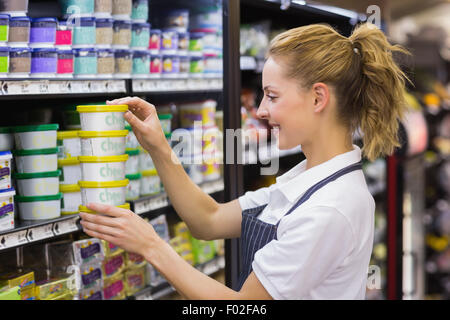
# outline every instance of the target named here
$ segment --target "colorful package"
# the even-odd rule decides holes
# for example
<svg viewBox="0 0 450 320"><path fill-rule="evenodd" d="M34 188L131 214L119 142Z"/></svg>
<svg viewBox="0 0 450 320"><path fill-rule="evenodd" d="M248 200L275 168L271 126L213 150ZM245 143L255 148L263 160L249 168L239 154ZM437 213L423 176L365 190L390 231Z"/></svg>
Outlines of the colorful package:
<svg viewBox="0 0 450 320"><path fill-rule="evenodd" d="M118 274L118 275L105 280L104 283L103 292L103 296L105 300L121 300L125 299L125 292L124 275L122 274Z"/></svg>
<svg viewBox="0 0 450 320"><path fill-rule="evenodd" d="M11 288L8 287L0 288L0 301L3 300L21 300L20 291L20 287L18 286Z"/></svg>
<svg viewBox="0 0 450 320"><path fill-rule="evenodd" d="M129 268L139 268L145 265L147 262L144 258L144 257L138 254L134 253L126 252L125 257L126 255L126 267Z"/></svg>
<svg viewBox="0 0 450 320"><path fill-rule="evenodd" d="M117 246L111 243L104 240L101 240L105 257L107 257L120 253L124 252L124 250Z"/></svg>
<svg viewBox="0 0 450 320"><path fill-rule="evenodd" d="M208 241L200 240L193 238L191 238L192 248L192 252L194 256L195 262L195 264L201 264L211 260L215 257L216 250L215 249L215 245L214 241Z"/></svg>
<svg viewBox="0 0 450 320"><path fill-rule="evenodd" d="M18 286L21 288L21 291L30 287L34 286L35 282L35 279L34 272L22 273L15 272L11 272L11 273L2 274L0 277L0 288L7 286L11 288Z"/></svg>
<svg viewBox="0 0 450 320"><path fill-rule="evenodd" d="M20 291L21 300L36 300L35 291L35 284L33 283L34 284L25 288L21 288Z"/></svg>
<svg viewBox="0 0 450 320"><path fill-rule="evenodd" d="M103 300L103 288L100 284L100 286L97 286L86 289L81 289L78 293L78 299L81 300Z"/></svg>
<svg viewBox="0 0 450 320"><path fill-rule="evenodd" d="M118 253L118 254L108 257L105 258L102 265L103 275L104 280L106 278L113 277L116 275L121 273L125 268L126 267L125 262L125 258L123 253Z"/></svg>
<svg viewBox="0 0 450 320"><path fill-rule="evenodd" d="M91 262L97 260L103 260L104 256L102 245L100 240L95 238L91 238L89 239L73 242L73 247L74 255L76 263L80 265L82 264Z"/></svg>
<svg viewBox="0 0 450 320"><path fill-rule="evenodd" d="M144 264L143 266L139 267L140 268L131 269L125 272L125 291L127 296L130 296L144 288L146 284L146 269Z"/></svg>
<svg viewBox="0 0 450 320"><path fill-rule="evenodd" d="M90 288L94 287L101 286L103 285L102 274L102 261L94 261L94 262L87 264L81 265L80 268L80 279L81 277L80 285L84 288Z"/></svg>
<svg viewBox="0 0 450 320"><path fill-rule="evenodd" d="M152 225L155 230L156 233L163 239L168 242L170 239L166 217L165 215L161 215L156 218L150 220L150 224Z"/></svg>
<svg viewBox="0 0 450 320"><path fill-rule="evenodd" d="M52 300L60 296L62 296L73 293L71 292L76 289L75 278L75 274L66 278L58 280L52 281L44 281L36 284L35 293L36 299L41 300Z"/></svg>

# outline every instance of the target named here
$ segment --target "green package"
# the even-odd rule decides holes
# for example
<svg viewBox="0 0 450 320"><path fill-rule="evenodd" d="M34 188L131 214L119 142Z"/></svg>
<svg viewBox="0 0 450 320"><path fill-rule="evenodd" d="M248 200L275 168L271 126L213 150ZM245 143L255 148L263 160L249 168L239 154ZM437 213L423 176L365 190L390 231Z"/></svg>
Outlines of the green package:
<svg viewBox="0 0 450 320"><path fill-rule="evenodd" d="M8 73L9 71L9 58L7 55L6 57L0 56L0 73Z"/></svg>
<svg viewBox="0 0 450 320"><path fill-rule="evenodd" d="M1 289L0 290L0 300L21 300L20 291L20 287L18 286L16 286L12 288L9 288L8 286Z"/></svg>
<svg viewBox="0 0 450 320"><path fill-rule="evenodd" d="M6 25L0 25L0 41L4 42L8 41L8 26Z"/></svg>
<svg viewBox="0 0 450 320"><path fill-rule="evenodd" d="M215 257L216 252L215 245L214 241L208 241L200 240L193 238L191 238L192 247L192 251L194 258L195 265L204 263L211 260Z"/></svg>

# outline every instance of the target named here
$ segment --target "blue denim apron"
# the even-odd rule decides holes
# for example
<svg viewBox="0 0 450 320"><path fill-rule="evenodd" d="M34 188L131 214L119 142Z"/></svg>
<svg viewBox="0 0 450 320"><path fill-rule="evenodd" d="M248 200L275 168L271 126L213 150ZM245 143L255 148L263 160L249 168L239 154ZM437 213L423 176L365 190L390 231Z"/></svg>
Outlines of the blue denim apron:
<svg viewBox="0 0 450 320"><path fill-rule="evenodd" d="M241 258L241 266L238 290L240 290L245 281L252 271L252 261L253 263L255 253L260 249L273 240L277 240L277 229L281 219L275 225L264 222L258 219L259 214L263 211L267 204L242 211L241 238L240 244ZM318 190L329 183L344 175L353 171L362 169L362 163L359 162L341 169L333 174L315 184L306 191L294 205L283 217L288 215L305 202Z"/></svg>

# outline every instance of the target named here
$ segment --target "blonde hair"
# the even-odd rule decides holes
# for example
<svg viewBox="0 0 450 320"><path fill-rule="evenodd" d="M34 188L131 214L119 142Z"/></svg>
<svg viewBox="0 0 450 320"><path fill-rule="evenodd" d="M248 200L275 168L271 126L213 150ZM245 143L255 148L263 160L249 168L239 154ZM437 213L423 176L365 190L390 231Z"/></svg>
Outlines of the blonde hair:
<svg viewBox="0 0 450 320"><path fill-rule="evenodd" d="M383 33L373 25L365 23L355 28L351 36L347 38L341 35L328 25L318 24L310 25L292 29L278 35L271 41L267 56L281 61L288 77L299 80L301 85L306 88L310 88L314 83L321 82L331 85L335 88L337 103L337 111L340 121L350 129L352 133L359 129L363 132L363 152L370 161L380 156L392 154L394 148L400 146L398 135L399 121L403 116L406 106L404 95L405 85L405 80L409 80L393 59L392 52L408 53L405 49L399 46L390 44Z"/></svg>

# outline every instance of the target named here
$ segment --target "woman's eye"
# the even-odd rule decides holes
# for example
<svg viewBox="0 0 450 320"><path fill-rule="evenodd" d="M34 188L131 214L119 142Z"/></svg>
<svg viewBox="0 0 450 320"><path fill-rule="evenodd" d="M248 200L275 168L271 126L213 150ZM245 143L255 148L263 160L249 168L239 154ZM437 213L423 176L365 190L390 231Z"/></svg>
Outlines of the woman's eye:
<svg viewBox="0 0 450 320"><path fill-rule="evenodd" d="M268 100L270 101L274 101L277 97L269 95L267 95Z"/></svg>

